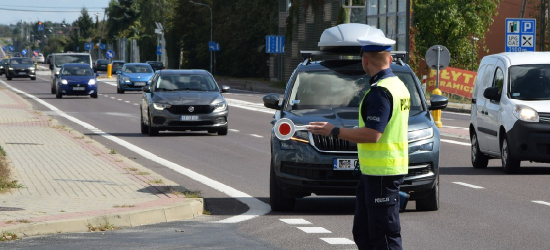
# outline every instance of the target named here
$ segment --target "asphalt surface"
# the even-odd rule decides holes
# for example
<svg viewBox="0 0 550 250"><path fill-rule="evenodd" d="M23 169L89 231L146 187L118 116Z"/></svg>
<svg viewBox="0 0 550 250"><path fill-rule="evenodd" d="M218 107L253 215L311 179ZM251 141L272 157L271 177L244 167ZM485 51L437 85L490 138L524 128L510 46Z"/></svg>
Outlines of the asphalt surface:
<svg viewBox="0 0 550 250"><path fill-rule="evenodd" d="M0 79L0 145L6 153L13 177L21 187L0 194L0 231L15 234L19 237L74 232L82 232L105 229L137 226L189 219L202 215L204 209L203 198L188 198L183 195L184 188L104 146L73 129L59 125L55 119L32 109L32 105L21 95L15 92L1 81L7 82L4 77ZM219 79L218 83L237 89L260 92L283 92L274 87L268 82L260 81ZM468 132L462 129L441 128L443 133L459 137L466 137ZM470 105L450 103L447 110L461 112L469 112Z"/></svg>

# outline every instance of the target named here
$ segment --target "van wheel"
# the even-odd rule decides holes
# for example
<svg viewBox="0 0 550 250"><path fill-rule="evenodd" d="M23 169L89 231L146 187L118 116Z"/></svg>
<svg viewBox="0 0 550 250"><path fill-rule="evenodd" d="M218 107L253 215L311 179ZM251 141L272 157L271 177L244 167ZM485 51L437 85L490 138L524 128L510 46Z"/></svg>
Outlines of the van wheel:
<svg viewBox="0 0 550 250"><path fill-rule="evenodd" d="M488 164L488 157L481 152L479 148L479 142L477 136L477 135L474 131L471 137L471 161L474 168L486 168Z"/></svg>
<svg viewBox="0 0 550 250"><path fill-rule="evenodd" d="M439 175L436 179L434 186L429 192L428 196L426 198L418 199L416 201L416 210L419 211L437 211L439 208Z"/></svg>
<svg viewBox="0 0 550 250"><path fill-rule="evenodd" d="M519 170L520 165L520 161L515 159L513 156L509 147L509 143L507 137L502 138L501 147L501 156L502 166L504 170L504 172L508 174L515 173Z"/></svg>
<svg viewBox="0 0 550 250"><path fill-rule="evenodd" d="M274 168L273 163L271 163L270 172L270 203L272 211L293 211L295 204L295 198L292 198L285 195L284 191L280 188Z"/></svg>

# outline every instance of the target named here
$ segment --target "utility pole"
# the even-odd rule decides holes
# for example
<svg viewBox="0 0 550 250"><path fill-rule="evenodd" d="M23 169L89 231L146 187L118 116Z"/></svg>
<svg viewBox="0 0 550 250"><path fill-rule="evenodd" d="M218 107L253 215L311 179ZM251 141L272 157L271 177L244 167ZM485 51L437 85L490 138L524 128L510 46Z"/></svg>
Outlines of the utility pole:
<svg viewBox="0 0 550 250"><path fill-rule="evenodd" d="M212 34L213 24L213 14L212 9L209 5L195 2L191 0L189 2L193 4L198 5L204 6L209 8L210 12L210 41L208 42L213 42ZM212 70L213 66L212 62L213 54L213 50L209 48L210 52L210 73L213 74L214 74Z"/></svg>

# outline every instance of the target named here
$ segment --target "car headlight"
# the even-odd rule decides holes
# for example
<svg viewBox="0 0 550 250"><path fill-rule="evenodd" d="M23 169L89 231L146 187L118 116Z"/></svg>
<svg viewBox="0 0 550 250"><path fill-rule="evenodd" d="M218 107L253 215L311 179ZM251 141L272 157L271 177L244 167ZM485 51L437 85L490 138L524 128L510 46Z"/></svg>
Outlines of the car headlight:
<svg viewBox="0 0 550 250"><path fill-rule="evenodd" d="M123 77L122 81L123 79L123 82L130 82L130 79L127 77Z"/></svg>
<svg viewBox="0 0 550 250"><path fill-rule="evenodd" d="M433 133L433 128L429 127L431 128L417 130L408 132L408 141L409 143L426 139L433 137L434 131Z"/></svg>
<svg viewBox="0 0 550 250"><path fill-rule="evenodd" d="M513 113L516 118L523 121L528 122L539 122L539 117L538 113L534 109L527 106L521 105L515 105L513 109Z"/></svg>
<svg viewBox="0 0 550 250"><path fill-rule="evenodd" d="M60 71L58 69L55 74L59 75L60 73Z"/></svg>
<svg viewBox="0 0 550 250"><path fill-rule="evenodd" d="M90 79L88 83L88 85L95 85L96 84L96 80L94 79Z"/></svg>
<svg viewBox="0 0 550 250"><path fill-rule="evenodd" d="M13 68L11 67L7 68L10 70L13 70Z"/></svg>
<svg viewBox="0 0 550 250"><path fill-rule="evenodd" d="M61 80L61 84L66 85L68 84L68 81L66 79L62 79L64 80Z"/></svg>
<svg viewBox="0 0 550 250"><path fill-rule="evenodd" d="M36 68L32 67L27 68L32 71L35 70L35 69Z"/></svg>
<svg viewBox="0 0 550 250"><path fill-rule="evenodd" d="M214 112L218 112L223 111L227 109L227 102L225 101L224 101L217 103L213 104L214 108Z"/></svg>
<svg viewBox="0 0 550 250"><path fill-rule="evenodd" d="M171 107L171 105L169 104L157 103L153 103L154 108L158 110L163 110Z"/></svg>

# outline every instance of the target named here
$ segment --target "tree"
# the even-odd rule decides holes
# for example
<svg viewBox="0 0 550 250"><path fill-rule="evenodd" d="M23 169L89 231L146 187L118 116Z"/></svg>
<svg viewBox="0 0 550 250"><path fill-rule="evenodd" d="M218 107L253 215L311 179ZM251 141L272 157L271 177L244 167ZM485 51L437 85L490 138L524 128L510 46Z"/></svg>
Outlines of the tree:
<svg viewBox="0 0 550 250"><path fill-rule="evenodd" d="M107 34L109 40L125 37L132 37L136 35L137 31L134 26L139 26L138 20L140 12L138 4L136 4L136 0L111 0L111 1L107 10L107 13L109 17L107 23Z"/></svg>
<svg viewBox="0 0 550 250"><path fill-rule="evenodd" d="M483 50L488 51L485 42L485 34L488 28L493 22L493 17L497 14L496 10L501 0L414 0L413 13L412 28L415 32L414 40L415 42L415 50L418 55L425 55L428 48L434 45L443 45L448 48L451 58L450 63L453 67L462 68L471 68L471 65L476 65L475 58L477 58L477 46L481 46ZM412 58L411 63L415 71L422 70L417 68L423 57L419 56ZM478 45L473 44L473 37L479 38Z"/></svg>

